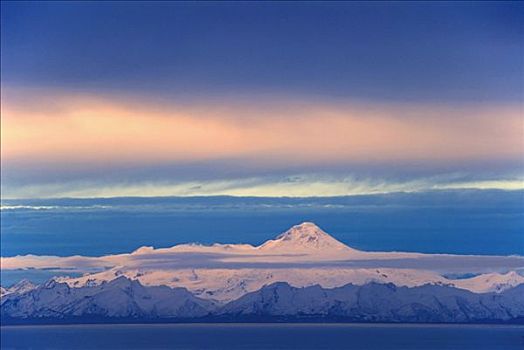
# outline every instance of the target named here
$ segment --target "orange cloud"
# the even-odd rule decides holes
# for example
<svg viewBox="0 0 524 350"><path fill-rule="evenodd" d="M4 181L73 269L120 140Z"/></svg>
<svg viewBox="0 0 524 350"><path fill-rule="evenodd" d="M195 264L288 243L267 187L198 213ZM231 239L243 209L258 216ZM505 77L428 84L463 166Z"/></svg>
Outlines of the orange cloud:
<svg viewBox="0 0 524 350"><path fill-rule="evenodd" d="M456 108L418 105L376 105L372 106L336 103L300 103L287 102L249 104L245 103L156 104L146 101L111 99L98 96L73 96L60 95L43 97L34 100L28 95L26 100L4 98L2 102L2 161L38 161L104 163L159 163L192 160L202 161L218 159L251 159L263 163L318 164L344 162L447 161L490 159L518 159L524 155L524 137L523 118L519 108L499 106L489 107L469 106Z"/></svg>

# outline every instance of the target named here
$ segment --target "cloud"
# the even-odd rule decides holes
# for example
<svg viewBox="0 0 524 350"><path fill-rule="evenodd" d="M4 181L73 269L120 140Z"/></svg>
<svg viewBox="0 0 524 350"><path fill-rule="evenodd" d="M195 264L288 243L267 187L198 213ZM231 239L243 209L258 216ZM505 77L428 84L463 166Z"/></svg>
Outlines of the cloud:
<svg viewBox="0 0 524 350"><path fill-rule="evenodd" d="M402 180L398 179L342 177L338 176L307 174L299 175L284 177L261 177L218 180L175 182L166 181L121 183L73 182L32 185L9 188L3 191L4 198L40 198L63 197L86 198L96 197L159 196L207 196L222 195L241 196L286 197L336 196L406 192L422 192L430 190L465 189L485 189L518 190L524 189L524 177L477 180L458 174L450 174L443 176L424 177Z"/></svg>
<svg viewBox="0 0 524 350"><path fill-rule="evenodd" d="M229 99L177 100L169 101L127 96L7 89L2 97L2 191L7 197L150 195L211 195L215 194L281 196L339 195L448 188L490 188L511 189L522 188L524 141L523 121L519 105L450 105L371 103L312 99L308 101L282 97L253 98L236 101ZM477 164L474 178L466 181L435 181L437 174L462 172L467 164ZM508 164L511 173L493 174L494 164ZM398 179L394 173L399 171L413 172L408 178ZM359 174L360 169L381 168L371 174ZM297 173L298 181L288 181ZM419 175L422 168L427 174Z"/></svg>
<svg viewBox="0 0 524 350"><path fill-rule="evenodd" d="M524 147L521 111L517 108L496 106L458 107L454 108L424 105L371 105L315 102L307 103L265 101L253 103L218 103L195 102L191 104L155 104L150 101L113 100L102 96L70 96L60 95L36 99L42 105L33 105L31 95L22 103L5 98L2 102L2 157L5 161L32 162L44 161L101 164L109 162L143 164L222 159L250 159L261 165L276 163L309 164L326 164L344 162L394 162L401 161L440 162L482 159L516 159L522 155Z"/></svg>
<svg viewBox="0 0 524 350"><path fill-rule="evenodd" d="M189 244L157 249L150 247L141 247L132 253L89 257L79 255L66 257L29 255L9 257L0 257L1 270L29 269L34 270L72 270L79 273L99 271L116 267L157 269L220 268L240 269L245 268L320 268L324 267L347 268L393 268L431 270L441 272L466 271L475 273L521 269L524 265L524 258L520 256L490 256L410 253L394 252L371 252L359 251L349 254L348 253L320 255L291 252L266 252L249 245L219 245L205 246Z"/></svg>

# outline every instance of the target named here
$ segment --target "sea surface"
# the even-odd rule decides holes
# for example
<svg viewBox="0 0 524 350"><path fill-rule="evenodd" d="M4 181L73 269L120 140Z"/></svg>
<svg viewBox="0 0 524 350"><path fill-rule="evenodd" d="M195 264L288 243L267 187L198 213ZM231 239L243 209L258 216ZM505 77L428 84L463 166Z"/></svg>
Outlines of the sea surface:
<svg viewBox="0 0 524 350"><path fill-rule="evenodd" d="M374 325L352 324L158 324L154 325L82 325L60 326L11 326L1 327L1 349L8 349L229 349L335 349L426 350L446 349L469 350L522 350L524 346L524 326L474 325L394 325L378 324Z"/></svg>

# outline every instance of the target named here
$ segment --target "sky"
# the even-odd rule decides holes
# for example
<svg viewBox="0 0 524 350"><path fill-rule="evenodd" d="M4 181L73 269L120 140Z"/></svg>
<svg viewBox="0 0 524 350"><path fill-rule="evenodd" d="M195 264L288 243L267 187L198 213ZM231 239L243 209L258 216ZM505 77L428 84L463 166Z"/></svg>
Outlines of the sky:
<svg viewBox="0 0 524 350"><path fill-rule="evenodd" d="M1 114L2 198L19 198L195 195L326 196L465 188L514 190L524 188L524 5L518 2L281 2L1 2Z"/></svg>

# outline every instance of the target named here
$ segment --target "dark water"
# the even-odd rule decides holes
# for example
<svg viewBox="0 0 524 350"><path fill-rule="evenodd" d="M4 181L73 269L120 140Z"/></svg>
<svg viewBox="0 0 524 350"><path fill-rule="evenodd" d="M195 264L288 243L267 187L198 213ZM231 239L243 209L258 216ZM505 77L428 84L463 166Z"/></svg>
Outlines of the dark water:
<svg viewBox="0 0 524 350"><path fill-rule="evenodd" d="M358 249L380 251L413 251L429 253L441 253L495 255L524 254L524 191L441 191L433 193L401 194L322 198L239 198L229 197L77 199L2 201L2 205L34 206L1 211L1 256L11 256L22 254L55 255L65 256L77 254L94 256L98 255L129 252L141 246L169 247L175 244L191 242L209 243L244 243L259 244L300 222L313 221L341 241ZM46 208L34 209L36 205Z"/></svg>
<svg viewBox="0 0 524 350"><path fill-rule="evenodd" d="M357 349L406 350L411 349L426 350L431 349L520 350L524 349L524 327L520 326L460 325L404 325L292 324L172 324L170 325L92 325L70 326L17 326L1 328L1 341L2 349Z"/></svg>

